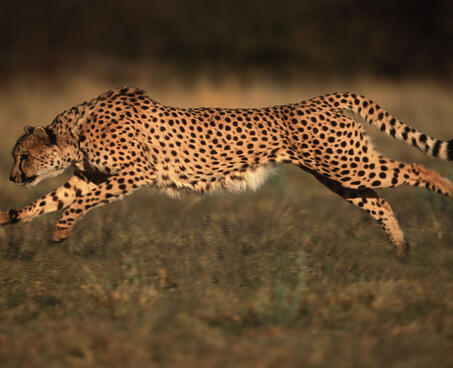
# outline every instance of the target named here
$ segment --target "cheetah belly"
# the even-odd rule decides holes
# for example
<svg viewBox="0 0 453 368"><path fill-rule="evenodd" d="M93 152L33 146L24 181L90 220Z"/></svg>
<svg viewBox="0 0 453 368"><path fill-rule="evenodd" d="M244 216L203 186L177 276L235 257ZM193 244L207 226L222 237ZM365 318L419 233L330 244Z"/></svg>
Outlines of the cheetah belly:
<svg viewBox="0 0 453 368"><path fill-rule="evenodd" d="M274 166L270 164L261 164L247 169L244 171L234 170L227 174L218 173L212 176L208 176L203 179L192 177L188 174L186 180L181 180L181 176L171 171L173 170L167 170L165 175L157 175L157 187L163 190L171 197L179 197L181 191L193 191L199 193L210 193L221 190L226 190L232 192L242 192L249 189L255 191L261 187L274 170Z"/></svg>
<svg viewBox="0 0 453 368"><path fill-rule="evenodd" d="M248 169L242 173L230 175L225 177L222 183L223 188L229 191L234 192L241 192L250 189L255 191L259 189L274 171L274 167L269 165L264 164L259 166Z"/></svg>

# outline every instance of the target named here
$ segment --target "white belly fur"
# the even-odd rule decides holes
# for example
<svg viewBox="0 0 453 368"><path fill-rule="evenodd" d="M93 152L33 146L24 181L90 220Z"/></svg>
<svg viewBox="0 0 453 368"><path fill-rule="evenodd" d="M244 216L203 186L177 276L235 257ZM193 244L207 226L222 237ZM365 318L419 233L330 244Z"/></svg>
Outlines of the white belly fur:
<svg viewBox="0 0 453 368"><path fill-rule="evenodd" d="M232 173L223 177L219 177L214 181L209 183L203 182L199 182L195 185L191 186L176 180L171 180L177 176L170 175L170 183L175 184L171 186L166 185L159 181L157 183L157 187L161 189L173 198L179 198L181 191L192 191L200 193L211 193L221 190L225 190L236 193L248 190L253 190L255 191L261 187L267 179L274 171L274 166L269 164L265 164L251 168L243 172Z"/></svg>

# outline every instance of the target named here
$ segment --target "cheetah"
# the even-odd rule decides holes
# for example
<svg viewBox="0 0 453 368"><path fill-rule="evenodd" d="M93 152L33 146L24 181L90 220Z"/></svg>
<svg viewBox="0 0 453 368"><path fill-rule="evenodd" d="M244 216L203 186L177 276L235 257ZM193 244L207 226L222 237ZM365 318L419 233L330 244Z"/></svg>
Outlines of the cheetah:
<svg viewBox="0 0 453 368"><path fill-rule="evenodd" d="M453 184L435 172L417 164L408 164L385 158L374 149L361 124L349 112L390 136L413 146L431 156L453 161L453 139L444 141L432 138L398 120L366 97L352 93L333 93L296 103L262 108L178 108L166 106L148 97L144 90L133 88L122 88L108 91L98 97L70 108L59 115L47 126L25 127L25 134L19 138L12 152L14 162L10 176L12 182L25 186L35 185L43 179L60 174L69 166L74 166L74 174L70 180L50 193L21 209L0 212L0 225L29 221L39 215L55 211L61 211L53 232L53 241L61 241L68 237L75 223L91 209L123 197L144 186L156 187L176 196L185 190L201 193L222 189L237 191L256 189L264 182L275 165L283 163L292 164L311 174L328 188L353 205L367 212L382 228L398 253L404 254L408 249L408 244L388 202L378 196L374 189L408 185L424 187L453 199Z"/></svg>

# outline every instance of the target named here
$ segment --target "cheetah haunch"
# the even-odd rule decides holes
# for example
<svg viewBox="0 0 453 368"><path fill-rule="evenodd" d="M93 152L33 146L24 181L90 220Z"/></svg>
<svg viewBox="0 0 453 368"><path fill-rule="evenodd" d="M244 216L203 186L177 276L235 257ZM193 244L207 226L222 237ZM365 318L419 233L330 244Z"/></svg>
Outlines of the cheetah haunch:
<svg viewBox="0 0 453 368"><path fill-rule="evenodd" d="M142 89L125 88L109 91L94 99L76 106L58 115L52 123L45 127L26 127L24 135L19 138L13 150L14 163L10 176L10 181L27 186L34 185L45 178L59 174L72 164L75 168L74 175L67 183L22 209L0 212L0 224L10 224L29 220L42 214L62 210L53 233L54 241L61 241L67 237L75 224L88 210L121 198L142 186L155 186L173 195L184 189L202 193L221 188L235 191L258 188L274 164L291 163L312 174L323 184L352 204L368 212L383 229L399 252L404 253L408 247L401 230L389 204L378 196L373 189L399 186L403 184L425 187L453 199L453 184L438 174L419 165L402 163L383 157L373 148L360 123L348 116L345 111L352 112L383 132L421 150L431 156L453 161L453 140L443 141L432 138L401 122L365 97L350 93L336 93L293 104L263 108L239 109L217 108L177 108L164 106L146 96Z"/></svg>

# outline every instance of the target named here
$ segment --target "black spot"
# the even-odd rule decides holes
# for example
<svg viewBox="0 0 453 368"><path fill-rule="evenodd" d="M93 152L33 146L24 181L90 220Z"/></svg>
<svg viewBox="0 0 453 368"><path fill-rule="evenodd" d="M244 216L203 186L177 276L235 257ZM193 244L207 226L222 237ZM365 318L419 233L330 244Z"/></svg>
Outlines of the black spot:
<svg viewBox="0 0 453 368"><path fill-rule="evenodd" d="M433 157L437 157L439 153L440 148L442 143L442 141L438 140L437 140L433 148L433 149L432 153Z"/></svg>

